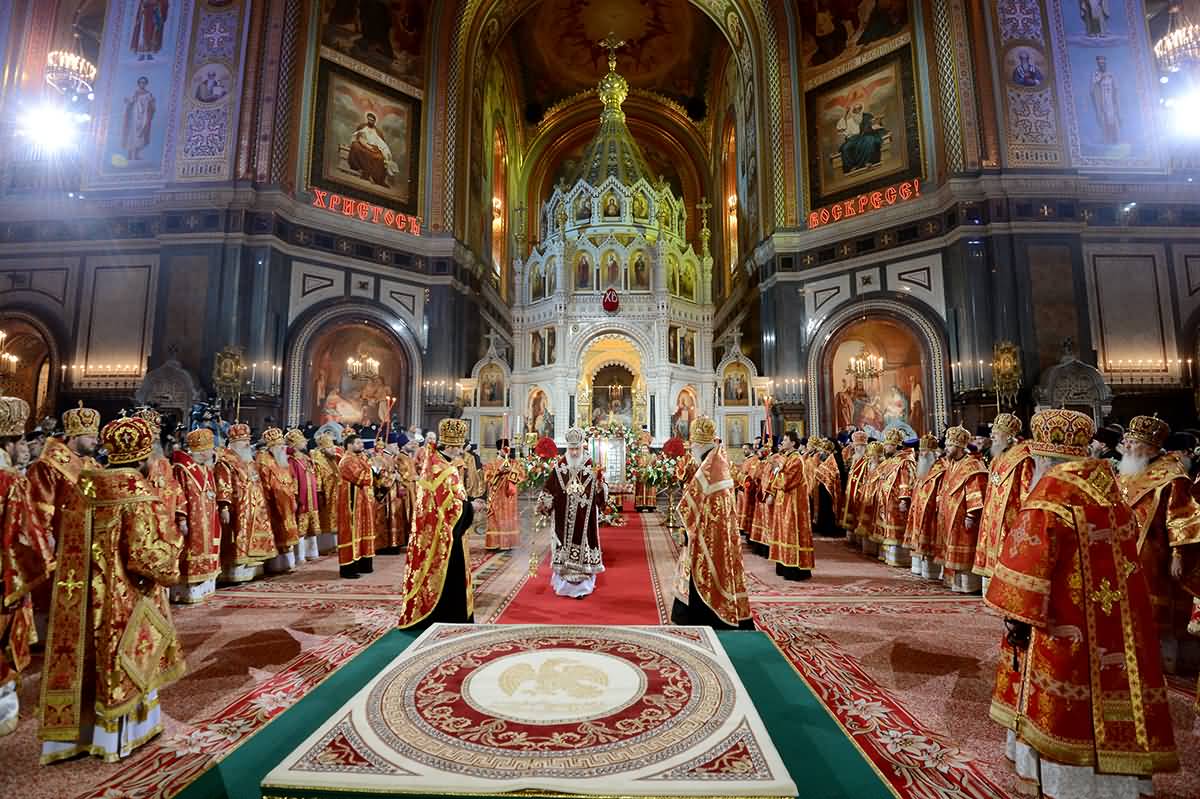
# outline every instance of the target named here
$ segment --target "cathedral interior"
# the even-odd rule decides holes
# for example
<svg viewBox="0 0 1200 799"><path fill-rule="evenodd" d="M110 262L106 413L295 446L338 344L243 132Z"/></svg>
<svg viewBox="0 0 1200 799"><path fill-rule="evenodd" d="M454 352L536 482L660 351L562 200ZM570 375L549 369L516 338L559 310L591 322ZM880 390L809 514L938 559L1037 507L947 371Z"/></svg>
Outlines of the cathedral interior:
<svg viewBox="0 0 1200 799"><path fill-rule="evenodd" d="M1120 439L1146 416L1184 437L1190 481L1200 439L1200 0L0 0L0 393L28 403L24 433L47 435L66 410L87 406L106 422L151 405L176 445L202 421L311 432L331 423L373 438L461 419L484 464L547 438L563 450L573 429L605 430L612 449L591 451L618 484L638 445L648 458L710 422L736 473L766 439L829 440L852 448L851 430L917 443L963 427L984 455L993 421L1013 413L1022 439L1038 412L1072 410ZM930 580L906 549L901 569L883 546L848 548L843 516L816 530L811 579L790 581L745 543L745 588L756 625L804 684L779 689L793 711L817 714L833 735L811 784L783 752L801 797L1109 796L1023 773L992 700L1006 627L980 588ZM248 742L340 670L354 668L395 624L405 559L384 559L348 589L333 558L219 589L203 603L174 608L189 674L161 693L166 732L116 764L89 758L39 766L40 644L16 683L22 709L15 735L0 737L0 796L263 797ZM673 493L664 489L611 533L595 597L565 607L532 592L538 549L532 495L520 497L520 544L494 549L474 544L475 622L612 624L666 625L681 546ZM1165 592L1176 627L1162 633L1159 694L1182 767L1143 769L1131 795L1200 797L1199 606L1187 633L1191 596ZM1161 501L1147 524L1177 531L1161 557L1200 549L1200 483L1194 497ZM33 592L35 613L52 601Z"/></svg>

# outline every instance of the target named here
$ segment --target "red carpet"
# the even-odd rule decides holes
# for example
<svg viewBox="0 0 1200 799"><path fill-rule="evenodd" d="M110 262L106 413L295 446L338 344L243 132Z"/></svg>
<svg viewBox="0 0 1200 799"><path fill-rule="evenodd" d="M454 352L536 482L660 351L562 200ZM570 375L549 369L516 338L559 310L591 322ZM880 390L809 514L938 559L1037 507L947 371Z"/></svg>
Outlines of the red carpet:
<svg viewBox="0 0 1200 799"><path fill-rule="evenodd" d="M660 621L644 540L643 524L638 513L624 513L625 526L600 528L599 535L606 571L598 576L595 592L579 601L555 595L550 585L549 554L542 562L536 575L528 581L494 623L524 623L557 624L568 623L630 625L658 625ZM540 535L546 542L553 531L545 530Z"/></svg>

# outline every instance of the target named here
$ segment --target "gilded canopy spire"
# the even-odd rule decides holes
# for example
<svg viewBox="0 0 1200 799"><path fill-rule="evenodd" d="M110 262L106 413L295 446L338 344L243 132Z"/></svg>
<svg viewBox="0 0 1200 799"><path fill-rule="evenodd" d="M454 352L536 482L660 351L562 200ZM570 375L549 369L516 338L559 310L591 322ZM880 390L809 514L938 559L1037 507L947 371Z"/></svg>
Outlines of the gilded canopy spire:
<svg viewBox="0 0 1200 799"><path fill-rule="evenodd" d="M604 107L601 116L601 123L596 135L585 149L578 168L570 183L583 179L596 187L609 176L616 176L625 186L631 186L643 177L652 184L652 175L639 148L628 130L622 105L629 93L628 81L616 72L617 62L616 51L626 43L611 33L598 44L608 50L608 71L599 82L597 90Z"/></svg>

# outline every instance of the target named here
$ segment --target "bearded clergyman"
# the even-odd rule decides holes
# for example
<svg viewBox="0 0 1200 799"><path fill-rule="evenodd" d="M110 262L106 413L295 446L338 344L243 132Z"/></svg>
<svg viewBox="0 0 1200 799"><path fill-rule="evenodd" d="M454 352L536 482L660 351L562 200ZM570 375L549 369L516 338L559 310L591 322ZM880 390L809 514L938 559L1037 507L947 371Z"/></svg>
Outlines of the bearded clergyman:
<svg viewBox="0 0 1200 799"><path fill-rule="evenodd" d="M584 434L580 428L571 428L566 435L566 454L560 457L536 503L538 512L552 517L554 533L551 561L551 585L557 595L581 599L594 591L597 575L605 570L598 533L600 511L607 501L608 489L600 472L583 451Z"/></svg>
<svg viewBox="0 0 1200 799"><path fill-rule="evenodd" d="M750 612L739 534L734 480L724 447L715 441L715 423L709 417L700 417L691 424L689 435L693 459L699 466L684 490L678 509L687 533L687 546L681 553L676 574L675 590L676 594L671 617L673 623L684 625L705 625L718 629L755 629Z"/></svg>

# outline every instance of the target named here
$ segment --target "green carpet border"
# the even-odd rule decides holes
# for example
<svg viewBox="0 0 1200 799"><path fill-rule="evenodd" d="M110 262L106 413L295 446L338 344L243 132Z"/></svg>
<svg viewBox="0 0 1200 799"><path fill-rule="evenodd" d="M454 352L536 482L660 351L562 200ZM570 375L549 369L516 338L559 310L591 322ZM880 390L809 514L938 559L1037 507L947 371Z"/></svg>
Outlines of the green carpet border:
<svg viewBox="0 0 1200 799"><path fill-rule="evenodd" d="M893 799L893 792L767 635L760 632L721 631L717 634L800 792L799 799ZM214 765L176 795L175 799L262 799L261 781L284 758L417 638L418 634L392 629L222 760ZM333 794L320 791L287 790L288 799L326 799ZM405 799L419 799L419 794L338 793L339 799L393 795Z"/></svg>

